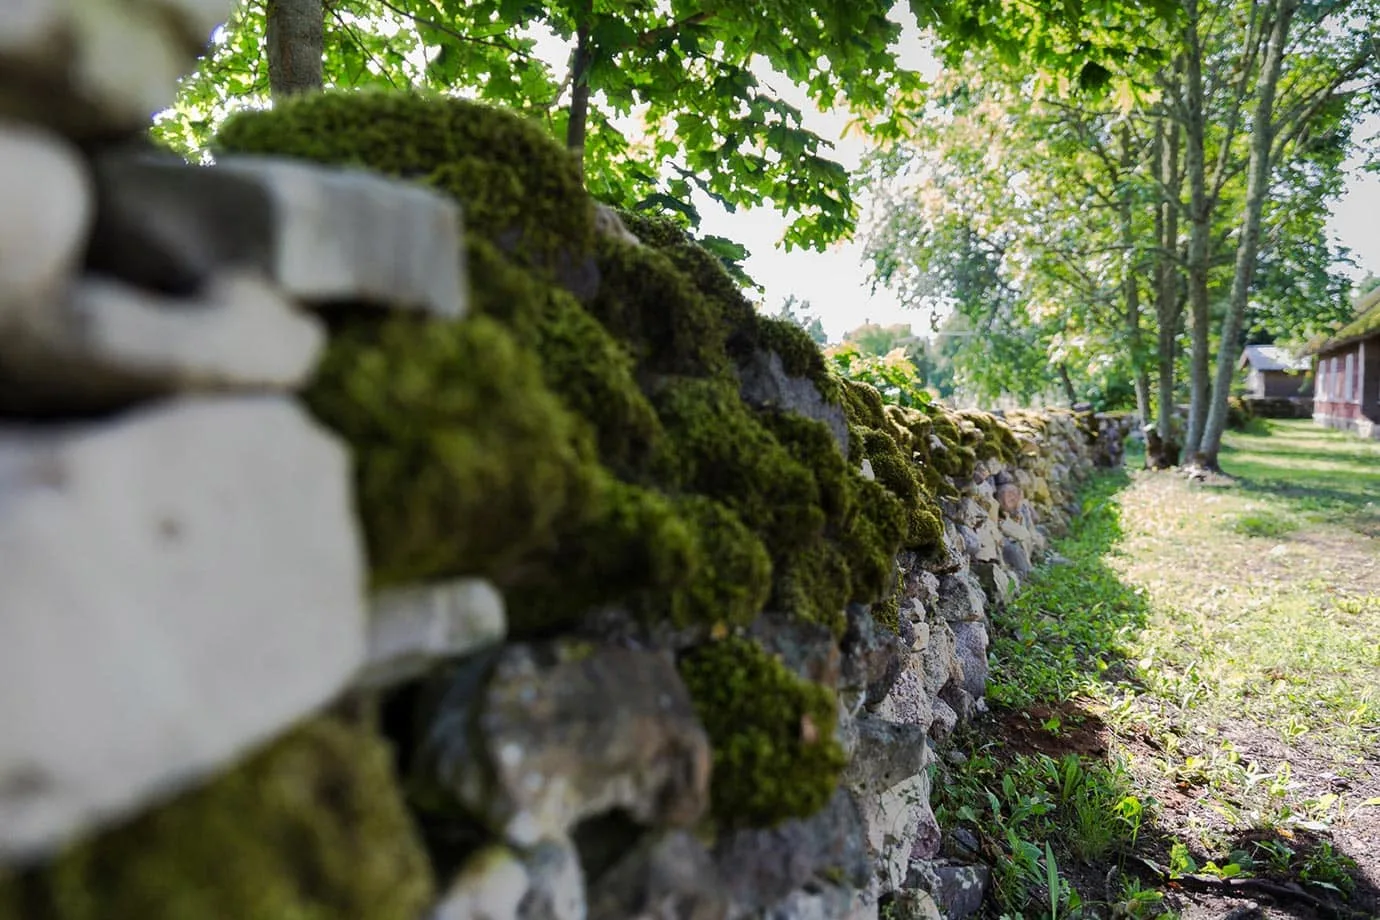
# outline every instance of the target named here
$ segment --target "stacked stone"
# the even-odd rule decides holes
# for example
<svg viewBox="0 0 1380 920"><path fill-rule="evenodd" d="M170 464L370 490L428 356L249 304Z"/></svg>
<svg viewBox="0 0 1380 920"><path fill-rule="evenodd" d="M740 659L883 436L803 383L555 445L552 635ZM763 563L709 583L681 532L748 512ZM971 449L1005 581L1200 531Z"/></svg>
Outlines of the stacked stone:
<svg viewBox="0 0 1380 920"><path fill-rule="evenodd" d="M318 712L351 684L376 685L405 676L428 656L497 641L505 632L501 599L484 583L469 582L368 600L347 452L297 404L292 393L309 378L325 341L325 314L337 309L408 310L458 318L466 306L459 262L460 215L453 202L400 182L270 160L241 160L203 169L138 151L137 139L231 7L220 0L22 0L0 5L0 880L181 792L201 785Z"/></svg>
<svg viewBox="0 0 1380 920"><path fill-rule="evenodd" d="M1063 533L1079 510L1074 491L1096 468L1118 464L1126 425L1120 420L1051 410L1006 418L1022 450L1014 465L995 458L978 460L971 477L948 477L958 496L942 500L947 551L936 559L905 552L898 557L900 643L885 644L865 699L854 700L848 729L856 740L846 781L859 804L875 869L869 901L888 896L898 917L958 919L976 912L981 906L988 875L986 868L949 855L964 852L938 825L930 805L930 777L925 769L954 728L985 708L990 614L1008 601L1047 554L1050 539Z"/></svg>

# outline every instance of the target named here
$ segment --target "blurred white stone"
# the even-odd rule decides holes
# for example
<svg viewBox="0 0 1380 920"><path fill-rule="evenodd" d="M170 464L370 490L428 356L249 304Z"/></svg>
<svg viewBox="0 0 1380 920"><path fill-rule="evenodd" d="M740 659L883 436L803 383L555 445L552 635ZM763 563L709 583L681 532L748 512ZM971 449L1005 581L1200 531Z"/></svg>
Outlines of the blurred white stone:
<svg viewBox="0 0 1380 920"><path fill-rule="evenodd" d="M374 599L370 613L367 662L356 683L365 687L385 686L418 675L437 660L458 656L502 641L506 633L503 598L489 582L479 579L463 579L454 582L389 590L381 593Z"/></svg>
<svg viewBox="0 0 1380 920"><path fill-rule="evenodd" d="M93 235L90 260L95 268L139 285L193 287L226 268L251 268L265 273L288 297L314 305L350 304L422 311L453 319L465 313L467 290L463 275L462 223L459 205L448 197L415 184L362 171L267 157L225 157L215 167L198 167L148 156L110 155L95 164L100 216Z"/></svg>
<svg viewBox="0 0 1380 920"><path fill-rule="evenodd" d="M0 353L5 362L3 381L8 391L0 403L11 409L80 411L117 408L147 397L188 390L241 389L292 389L306 382L323 347L326 334L321 320L294 307L259 275L240 273L215 277L198 295L188 298L162 296L101 277L82 278L59 302L30 303L28 307L8 310L0 305L0 328L8 333Z"/></svg>
<svg viewBox="0 0 1380 920"><path fill-rule="evenodd" d="M92 214L92 194L89 177L77 151L63 140L40 129L0 119L0 333L4 333L3 312L13 305L28 305L55 295L76 269L83 252Z"/></svg>
<svg viewBox="0 0 1380 920"><path fill-rule="evenodd" d="M139 131L154 114L173 103L179 78L191 70L214 29L230 14L234 0L8 0L0 5L0 70L21 76L6 81L8 87L0 90L0 112L47 124L73 136L99 137Z"/></svg>
<svg viewBox="0 0 1380 920"><path fill-rule="evenodd" d="M500 846L489 846L480 851L468 860L429 920L517 920L519 906L529 890L529 876L524 866L512 852Z"/></svg>
<svg viewBox="0 0 1380 920"><path fill-rule="evenodd" d="M347 456L340 445L287 399L186 398L125 415L114 421L49 428L0 427L0 864L47 854L73 837L129 815L244 754L335 696L359 666L364 649L363 552L354 523Z"/></svg>

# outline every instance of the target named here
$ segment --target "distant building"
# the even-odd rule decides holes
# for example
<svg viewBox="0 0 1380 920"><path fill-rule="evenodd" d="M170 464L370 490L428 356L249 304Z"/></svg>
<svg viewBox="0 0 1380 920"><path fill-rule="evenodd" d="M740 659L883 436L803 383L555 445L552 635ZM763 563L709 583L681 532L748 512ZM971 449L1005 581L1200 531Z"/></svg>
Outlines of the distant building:
<svg viewBox="0 0 1380 920"><path fill-rule="evenodd" d="M1380 287L1366 295L1357 303L1358 316L1330 338L1310 346L1308 352L1315 356L1317 369L1313 418L1317 423L1330 427L1355 431L1365 437L1380 438Z"/></svg>
<svg viewBox="0 0 1380 920"><path fill-rule="evenodd" d="M1299 358L1282 348L1272 345L1247 345L1243 352L1237 368L1248 368L1246 398L1289 398L1309 395L1311 362L1305 357Z"/></svg>

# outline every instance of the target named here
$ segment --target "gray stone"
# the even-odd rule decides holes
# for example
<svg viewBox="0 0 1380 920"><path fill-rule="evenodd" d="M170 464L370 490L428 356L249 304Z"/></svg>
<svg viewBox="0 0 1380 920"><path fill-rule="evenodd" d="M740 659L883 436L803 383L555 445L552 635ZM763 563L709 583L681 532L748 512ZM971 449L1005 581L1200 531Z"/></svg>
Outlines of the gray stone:
<svg viewBox="0 0 1380 920"><path fill-rule="evenodd" d="M925 728L917 725L888 722L874 717L862 716L855 721L857 745L843 778L844 785L861 795L879 794L919 773L930 761Z"/></svg>
<svg viewBox="0 0 1380 920"><path fill-rule="evenodd" d="M594 213L594 229L597 234L631 246L642 246L641 240L627 228L616 210L603 202L595 202Z"/></svg>
<svg viewBox="0 0 1380 920"><path fill-rule="evenodd" d="M952 627L946 623L937 623L932 626L929 643L924 654L924 685L927 692L932 696L937 694L941 688L953 681L962 681L962 672L957 658Z"/></svg>
<svg viewBox="0 0 1380 920"><path fill-rule="evenodd" d="M820 885L807 890L792 892L789 896L763 912L763 920L874 920L878 916L876 902L869 901L863 892L833 885Z"/></svg>
<svg viewBox="0 0 1380 920"><path fill-rule="evenodd" d="M7 342L12 315L23 309L42 309L55 297L78 268L92 216L92 194L88 177L79 153L62 139L32 127L0 119L0 342ZM7 14L0 10L0 35Z"/></svg>
<svg viewBox="0 0 1380 920"><path fill-rule="evenodd" d="M920 562L923 569L936 575L960 570L967 566L968 558L964 551L964 542L952 521L945 519L943 523L944 529L944 539L939 551Z"/></svg>
<svg viewBox="0 0 1380 920"><path fill-rule="evenodd" d="M926 692L921 678L914 669L914 657L911 666L903 669L885 699L872 710L874 717L888 721L921 726L928 726L933 720L931 698Z"/></svg>
<svg viewBox="0 0 1380 920"><path fill-rule="evenodd" d="M896 892L890 904L890 916L895 920L946 920L931 896L923 890L906 890Z"/></svg>
<svg viewBox="0 0 1380 920"><path fill-rule="evenodd" d="M1005 566L1010 569L1012 574L1020 580L1026 579L1030 574L1032 567L1030 559L1025 546L1019 542L1006 537L1002 545L1002 560Z"/></svg>
<svg viewBox="0 0 1380 920"><path fill-rule="evenodd" d="M738 368L741 398L754 408L777 408L792 412L823 423L828 427L845 458L849 451L849 439L847 422L842 407L825 401L814 383L807 379L788 375L778 354L770 351L757 350Z"/></svg>
<svg viewBox="0 0 1380 920"><path fill-rule="evenodd" d="M995 497L1003 513L1009 515L1016 515L1024 499L1021 488L1012 482L996 486Z"/></svg>
<svg viewBox="0 0 1380 920"><path fill-rule="evenodd" d="M943 575L939 581L938 600L935 606L936 612L942 619L951 622L981 621L985 618L986 598L977 579L967 572Z"/></svg>
<svg viewBox="0 0 1380 920"><path fill-rule="evenodd" d="M1004 606L1011 598L1013 594L1013 587L1011 578L1002 565L994 561L976 562L973 567L973 571L977 576L989 603L989 608L994 605L998 607Z"/></svg>
<svg viewBox="0 0 1380 920"><path fill-rule="evenodd" d="M957 712L943 699L932 699L932 706L933 720L929 729L930 737L936 740L941 740L948 737L956 727L959 721Z"/></svg>
<svg viewBox="0 0 1380 920"><path fill-rule="evenodd" d="M834 688L840 683L842 663L840 651L828 627L803 621L796 617L768 612L760 615L750 624L747 631L764 649L781 660L789 669L810 681Z"/></svg>
<svg viewBox="0 0 1380 920"><path fill-rule="evenodd" d="M356 680L356 686L371 688L386 686L420 675L439 660L457 657L502 641L506 633L506 622L502 597L489 582L479 579L461 579L447 583L386 590L375 597L370 607L367 658L365 666Z"/></svg>
<svg viewBox="0 0 1380 920"><path fill-rule="evenodd" d="M517 916L522 920L585 920L587 914L585 884L578 853L568 841L543 841L523 855L522 859L528 879L528 890L518 906Z"/></svg>
<svg viewBox="0 0 1380 920"><path fill-rule="evenodd" d="M649 839L628 854L594 882L589 891L589 920L724 920L728 915L730 906L713 860L700 842L684 831L674 831Z"/></svg>
<svg viewBox="0 0 1380 920"><path fill-rule="evenodd" d="M931 782L928 772L920 771L878 794L861 797L860 804L867 824L869 848L876 862L878 876L883 892L893 891L903 886L906 873L918 835L922 833L938 837L938 827L930 806Z"/></svg>
<svg viewBox="0 0 1380 920"><path fill-rule="evenodd" d="M0 427L0 777L0 863L36 856L177 791L268 739L339 692L363 660L363 554L353 518L348 459L341 445L289 401L270 396L238 399L188 398L161 404L105 422L40 429Z"/></svg>
<svg viewBox="0 0 1380 920"><path fill-rule="evenodd" d="M918 861L912 865L907 884L916 890L923 890L929 894L942 912L943 920L961 920L978 913L981 909L990 880L990 869L983 865L967 865L944 862L930 863Z"/></svg>
<svg viewBox="0 0 1380 920"><path fill-rule="evenodd" d="M846 609L847 629L839 644L842 660L842 685L851 688L866 688L868 705L874 705L886 696L898 676L908 655L908 645L900 635L876 623L866 605L851 604ZM827 636L824 641L825 647L833 647Z"/></svg>
<svg viewBox="0 0 1380 920"><path fill-rule="evenodd" d="M974 699L983 697L988 676L988 662L987 658L988 636L986 627L982 622L951 623L955 646L955 654L963 675L961 686Z"/></svg>
<svg viewBox="0 0 1380 920"><path fill-rule="evenodd" d="M570 641L506 646L488 662L473 662L457 670L450 689L440 700L418 758L416 782L432 796L457 803L516 846L530 846L543 838L564 838L580 820L620 808L634 821L648 825L693 825L708 806L709 743L672 661L661 654Z"/></svg>
<svg viewBox="0 0 1380 920"><path fill-rule="evenodd" d="M484 848L469 859L432 913L429 920L519 920L519 908L529 891L530 883L527 870L517 855L504 847L495 845Z"/></svg>
<svg viewBox="0 0 1380 920"><path fill-rule="evenodd" d="M461 211L454 201L421 186L360 171L265 157L230 157L211 167L197 167L146 156L110 155L97 162L98 218L92 234L90 266L141 286L182 291L193 290L226 267L261 270L291 298L317 305L353 304L424 311L451 319L465 313L467 290L463 280Z"/></svg>
<svg viewBox="0 0 1380 920"><path fill-rule="evenodd" d="M10 337L0 367L5 392L0 407L29 412L91 412L115 409L156 396L186 391L291 389L305 383L326 340L321 320L297 310L266 282L252 274L237 273L214 276L197 296L187 299L162 296L104 278L85 278L42 310L7 311L0 305L0 325Z"/></svg>
<svg viewBox="0 0 1380 920"><path fill-rule="evenodd" d="M773 828L740 830L722 836L713 854L727 894L743 910L756 911L777 903L793 891L821 878L859 888L867 883L871 870L867 847L867 831L857 805L848 791L838 790L824 809L809 818L788 820Z"/></svg>
<svg viewBox="0 0 1380 920"><path fill-rule="evenodd" d="M134 4L125 0L8 0L0 6L0 68L7 76L0 90L0 112L39 122L75 136L96 139L137 132L146 127L150 116L174 102L178 79L193 67L213 29L227 18L233 5L232 0L146 0Z"/></svg>

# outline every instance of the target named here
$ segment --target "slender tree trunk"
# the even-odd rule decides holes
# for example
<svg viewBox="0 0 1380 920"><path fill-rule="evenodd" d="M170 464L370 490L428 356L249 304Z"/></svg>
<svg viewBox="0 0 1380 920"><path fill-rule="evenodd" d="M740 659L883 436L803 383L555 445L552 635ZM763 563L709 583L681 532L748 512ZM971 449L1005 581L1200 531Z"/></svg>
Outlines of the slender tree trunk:
<svg viewBox="0 0 1380 920"><path fill-rule="evenodd" d="M1186 123L1184 127L1186 154L1185 170L1190 192L1190 227L1187 257L1188 296L1190 315L1190 398L1188 424L1183 447L1186 457L1196 452L1201 439L1209 406L1210 339L1210 310L1208 286L1212 206L1207 190L1205 155L1206 120L1198 7L1197 0L1187 0L1185 91Z"/></svg>
<svg viewBox="0 0 1380 920"><path fill-rule="evenodd" d="M1159 250L1157 258L1155 305L1158 328L1158 416L1155 431L1158 437L1158 457L1148 458L1154 467L1167 467L1177 463L1178 448L1173 439L1173 420L1175 411L1174 380L1176 345L1182 302L1179 296L1179 273L1174 257L1178 250L1178 214L1181 185L1179 167L1180 137L1178 123L1162 120L1157 125L1156 135L1161 198L1156 212L1156 237Z"/></svg>
<svg viewBox="0 0 1380 920"><path fill-rule="evenodd" d="M572 94L566 140L566 148L573 153L582 175L583 171L590 91L588 76L593 54L589 24L584 24L577 28L577 42L571 58L571 86Z"/></svg>
<svg viewBox="0 0 1380 920"><path fill-rule="evenodd" d="M1255 111L1253 115L1245 210L1238 242L1233 280L1227 313L1224 317L1210 409L1201 441L1193 462L1208 469L1218 469L1218 455L1227 417L1229 392L1235 372L1241 328L1254 277L1264 206L1268 196L1272 168L1271 153L1275 135L1274 106L1290 25L1300 0L1276 0L1265 57L1257 86Z"/></svg>
<svg viewBox="0 0 1380 920"><path fill-rule="evenodd" d="M1065 363L1060 362L1057 367L1068 404L1072 408L1077 402L1076 393Z"/></svg>
<svg viewBox="0 0 1380 920"><path fill-rule="evenodd" d="M1124 319L1130 350L1132 374L1138 414L1142 427L1150 421L1150 386L1140 319L1140 287L1138 275L1141 265L1136 242L1132 193L1129 184L1121 183L1121 179L1135 165L1135 153L1128 128L1123 126L1120 136L1120 174L1115 180L1123 186L1119 201L1120 234L1123 253L1123 273Z"/></svg>
<svg viewBox="0 0 1380 920"><path fill-rule="evenodd" d="M277 102L291 95L321 91L323 85L324 12L321 0L266 0L266 49L272 98Z"/></svg>

